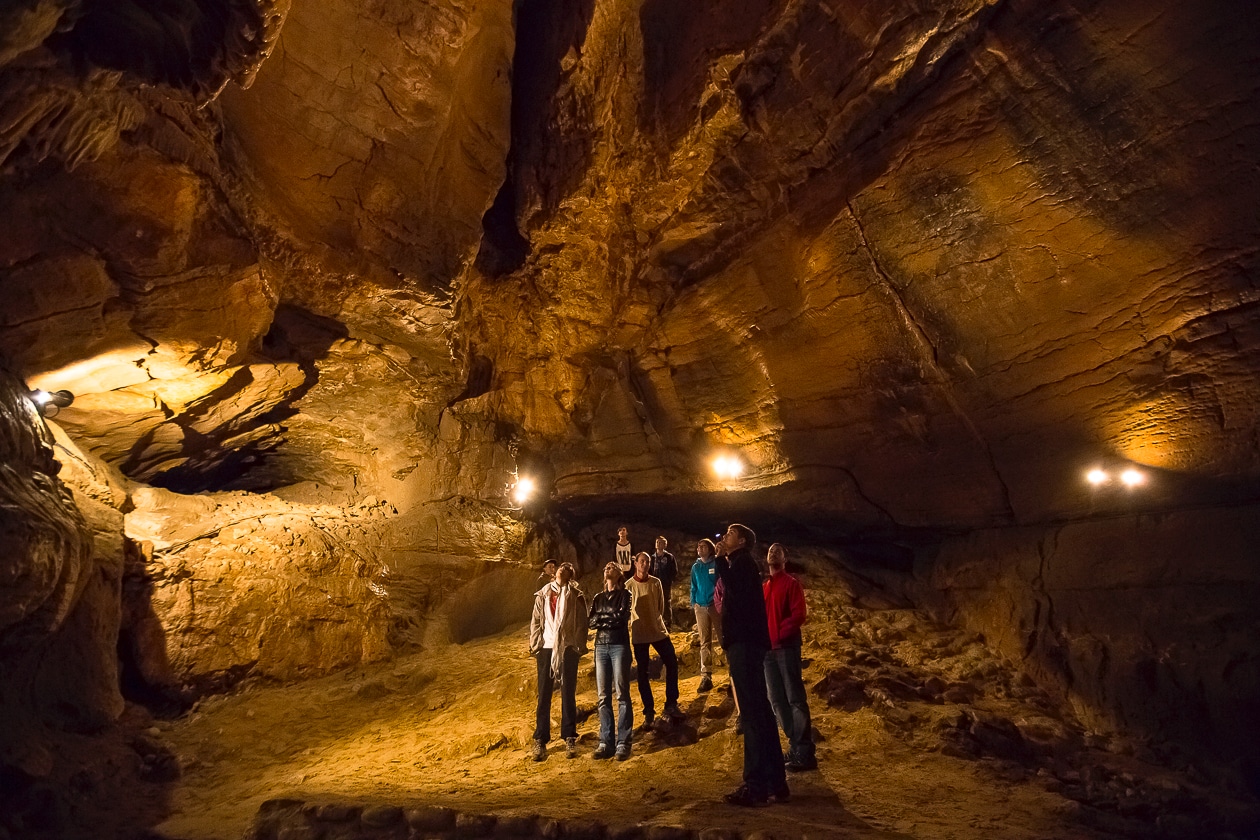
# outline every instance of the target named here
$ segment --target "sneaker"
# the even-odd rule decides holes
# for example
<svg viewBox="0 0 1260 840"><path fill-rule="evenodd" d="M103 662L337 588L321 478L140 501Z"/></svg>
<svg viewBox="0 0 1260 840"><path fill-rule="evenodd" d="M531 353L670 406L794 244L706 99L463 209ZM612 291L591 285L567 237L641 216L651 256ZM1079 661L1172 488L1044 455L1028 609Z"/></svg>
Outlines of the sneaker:
<svg viewBox="0 0 1260 840"><path fill-rule="evenodd" d="M767 795L759 793L750 788L746 783L724 796L724 801L729 804L744 807L764 807L770 803L770 799Z"/></svg>
<svg viewBox="0 0 1260 840"><path fill-rule="evenodd" d="M612 758L614 754L614 750L612 746L601 742L593 754L593 758L599 760L604 760Z"/></svg>
<svg viewBox="0 0 1260 840"><path fill-rule="evenodd" d="M775 791L770 794L767 801L772 804L787 804L790 800L790 791L788 786L785 782Z"/></svg>
<svg viewBox="0 0 1260 840"><path fill-rule="evenodd" d="M615 756L616 760L620 761L624 761L630 758L631 754L631 745L628 743L621 743L616 747Z"/></svg>
<svg viewBox="0 0 1260 840"><path fill-rule="evenodd" d="M545 760L546 754L546 744L541 740L535 740L530 752L530 756L533 761L538 762Z"/></svg>
<svg viewBox="0 0 1260 840"><path fill-rule="evenodd" d="M708 692L712 689L713 685L711 677L708 675L703 675L698 687L697 692L702 693Z"/></svg>
<svg viewBox="0 0 1260 840"><path fill-rule="evenodd" d="M570 738L565 739L566 749L566 757L572 759L577 757L577 738Z"/></svg>
<svg viewBox="0 0 1260 840"><path fill-rule="evenodd" d="M664 707L663 714L665 717L675 719L684 719L686 716L676 703L669 703Z"/></svg>

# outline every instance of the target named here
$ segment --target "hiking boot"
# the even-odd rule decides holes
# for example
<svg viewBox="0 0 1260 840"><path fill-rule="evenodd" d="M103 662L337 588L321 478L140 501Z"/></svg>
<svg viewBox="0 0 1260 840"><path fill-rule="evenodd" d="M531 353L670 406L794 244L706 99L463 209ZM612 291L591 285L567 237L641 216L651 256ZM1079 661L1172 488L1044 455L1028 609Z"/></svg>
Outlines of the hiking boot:
<svg viewBox="0 0 1260 840"><path fill-rule="evenodd" d="M621 743L616 747L615 756L616 760L620 761L624 761L630 758L631 754L631 745L628 743Z"/></svg>
<svg viewBox="0 0 1260 840"><path fill-rule="evenodd" d="M664 707L663 714L666 718L674 719L675 720L684 719L686 716L677 704L678 703L669 703Z"/></svg>
<svg viewBox="0 0 1260 840"><path fill-rule="evenodd" d="M593 758L599 760L604 760L612 758L614 754L614 750L612 746L601 742L593 754Z"/></svg>
<svg viewBox="0 0 1260 840"><path fill-rule="evenodd" d="M566 750L566 757L572 759L577 757L577 738L565 738Z"/></svg>
<svg viewBox="0 0 1260 840"><path fill-rule="evenodd" d="M771 804L787 804L790 800L790 791L786 782L768 796L768 802Z"/></svg>
<svg viewBox="0 0 1260 840"><path fill-rule="evenodd" d="M816 757L802 758L790 756L785 763L786 770L790 772L803 772L816 770L818 766Z"/></svg>
<svg viewBox="0 0 1260 840"><path fill-rule="evenodd" d="M766 795L753 790L746 783L724 796L724 801L729 804L744 807L764 807L770 803L770 798Z"/></svg>
<svg viewBox="0 0 1260 840"><path fill-rule="evenodd" d="M703 675L697 690L698 693L704 693L708 692L712 689L713 685L711 677L708 675Z"/></svg>
<svg viewBox="0 0 1260 840"><path fill-rule="evenodd" d="M538 762L545 760L546 756L546 745L544 741L540 740L535 740L530 751L530 756L533 761Z"/></svg>
<svg viewBox="0 0 1260 840"><path fill-rule="evenodd" d="M656 719L654 712L646 712L644 716L644 720L641 728L645 731L652 729Z"/></svg>

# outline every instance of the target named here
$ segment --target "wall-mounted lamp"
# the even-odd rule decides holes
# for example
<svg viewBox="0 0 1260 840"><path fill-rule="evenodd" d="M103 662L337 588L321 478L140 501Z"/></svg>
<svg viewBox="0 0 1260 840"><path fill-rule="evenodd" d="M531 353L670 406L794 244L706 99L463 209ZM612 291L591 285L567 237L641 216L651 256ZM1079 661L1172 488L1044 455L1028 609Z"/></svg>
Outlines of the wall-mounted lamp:
<svg viewBox="0 0 1260 840"><path fill-rule="evenodd" d="M50 418L57 416L61 408L69 406L74 400L74 394L67 390L62 390L50 392L42 390L35 390L30 393L30 399L38 408L43 417Z"/></svg>
<svg viewBox="0 0 1260 840"><path fill-rule="evenodd" d="M1085 475L1085 480L1093 487L1101 487L1112 483L1115 478L1125 487L1130 489L1138 487L1146 482L1146 474L1133 467L1127 467L1116 476L1101 468L1095 468L1088 471Z"/></svg>
<svg viewBox="0 0 1260 840"><path fill-rule="evenodd" d="M523 506L533 494L536 488L535 482L530 477L520 477L517 482L512 491L512 500L518 506Z"/></svg>
<svg viewBox="0 0 1260 840"><path fill-rule="evenodd" d="M1123 471L1120 475L1120 481L1127 487L1136 487L1144 483L1146 479L1145 475L1141 472L1132 468Z"/></svg>
<svg viewBox="0 0 1260 840"><path fill-rule="evenodd" d="M739 456L724 454L715 457L712 462L712 468L716 476L721 479L735 479L742 475L744 471L744 465Z"/></svg>

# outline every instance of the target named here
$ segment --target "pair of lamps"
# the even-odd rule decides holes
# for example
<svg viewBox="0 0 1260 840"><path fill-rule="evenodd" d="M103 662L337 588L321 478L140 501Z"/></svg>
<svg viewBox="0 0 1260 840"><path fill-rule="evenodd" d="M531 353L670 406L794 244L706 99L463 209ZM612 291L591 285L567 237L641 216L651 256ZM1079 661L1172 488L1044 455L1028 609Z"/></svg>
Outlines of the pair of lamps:
<svg viewBox="0 0 1260 840"><path fill-rule="evenodd" d="M1097 488L1105 486L1117 481L1126 488L1132 489L1143 485L1146 481L1146 475L1136 468L1128 467L1115 474L1101 468L1095 468L1086 473L1086 481L1092 486Z"/></svg>

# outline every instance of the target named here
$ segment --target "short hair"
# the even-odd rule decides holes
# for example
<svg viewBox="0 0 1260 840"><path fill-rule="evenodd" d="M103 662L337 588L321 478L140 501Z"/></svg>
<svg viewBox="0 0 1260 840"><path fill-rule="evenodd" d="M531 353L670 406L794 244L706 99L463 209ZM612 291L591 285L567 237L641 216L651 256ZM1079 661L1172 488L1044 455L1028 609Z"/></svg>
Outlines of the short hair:
<svg viewBox="0 0 1260 840"><path fill-rule="evenodd" d="M574 565L570 562L565 562L560 564L557 570L562 569L568 569L576 577L576 571Z"/></svg>
<svg viewBox="0 0 1260 840"><path fill-rule="evenodd" d="M665 543L663 544L668 545L668 540L664 535L657 537L655 541Z"/></svg>
<svg viewBox="0 0 1260 840"><path fill-rule="evenodd" d="M644 558L650 565L652 557L646 552L641 551L636 554L634 558L634 562L637 563L640 558Z"/></svg>
<svg viewBox="0 0 1260 840"><path fill-rule="evenodd" d="M542 564L544 568L549 565L556 566L558 565L558 561L554 559L550 559L545 560L543 564Z"/></svg>
<svg viewBox="0 0 1260 840"><path fill-rule="evenodd" d="M757 540L755 532L747 526L737 523L733 523L728 528L728 530L734 529L745 541L746 546L750 548L755 545Z"/></svg>
<svg viewBox="0 0 1260 840"><path fill-rule="evenodd" d="M716 554L716 545L711 539L707 538L703 538L697 542L700 544L707 544L710 549L712 554Z"/></svg>

